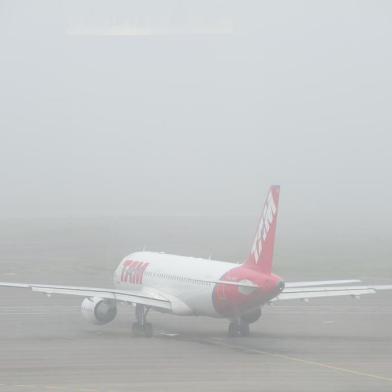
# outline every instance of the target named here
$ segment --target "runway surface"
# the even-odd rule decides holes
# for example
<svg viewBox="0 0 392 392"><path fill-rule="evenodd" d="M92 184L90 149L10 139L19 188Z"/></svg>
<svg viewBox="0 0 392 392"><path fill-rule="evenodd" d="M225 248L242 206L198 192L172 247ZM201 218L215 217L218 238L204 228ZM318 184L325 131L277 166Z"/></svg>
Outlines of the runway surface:
<svg viewBox="0 0 392 392"><path fill-rule="evenodd" d="M155 328L154 337L150 339L132 337L130 330L133 308L123 304L115 321L102 327L87 324L80 316L80 299L60 296L47 297L41 294L22 290L0 288L0 391L244 391L392 391L392 293L388 292L366 296L359 301L349 298L314 300L307 304L295 301L282 303L264 308L262 319L252 325L252 336L248 338L226 338L227 321L207 318L184 318L152 313L150 319ZM120 259L114 259L114 253L123 249L113 241L115 252L108 246L104 257L98 257L104 250L97 245L97 250L92 251L92 243L99 243L96 234L91 234L89 241L84 241L86 231L71 232L72 241L58 238L59 232L35 234L41 239L25 241L23 247L15 247L20 240L11 229L6 241L3 236L1 251L0 280L73 284L110 285L111 271ZM31 238L32 233L26 232L24 238Z"/></svg>

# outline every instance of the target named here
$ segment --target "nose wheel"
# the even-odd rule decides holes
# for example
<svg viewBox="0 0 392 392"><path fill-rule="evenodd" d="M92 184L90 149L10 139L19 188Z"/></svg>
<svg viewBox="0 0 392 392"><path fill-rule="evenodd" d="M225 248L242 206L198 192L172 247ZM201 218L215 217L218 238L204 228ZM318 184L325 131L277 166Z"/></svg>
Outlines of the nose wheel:
<svg viewBox="0 0 392 392"><path fill-rule="evenodd" d="M149 311L150 307L145 306L140 304L136 304L135 311L136 323L135 321L132 325L132 333L136 336L152 337L153 335L153 331L152 324L146 321L146 317Z"/></svg>
<svg viewBox="0 0 392 392"><path fill-rule="evenodd" d="M250 335L250 329L249 324L240 319L241 320L235 320L231 322L230 323L228 329L228 336L231 337L238 337L240 336L245 337Z"/></svg>

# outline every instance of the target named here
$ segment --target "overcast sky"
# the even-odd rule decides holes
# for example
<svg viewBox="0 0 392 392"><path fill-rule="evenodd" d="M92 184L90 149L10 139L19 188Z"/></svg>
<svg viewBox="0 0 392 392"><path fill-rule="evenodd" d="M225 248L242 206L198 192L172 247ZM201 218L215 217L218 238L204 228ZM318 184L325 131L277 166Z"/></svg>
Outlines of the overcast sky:
<svg viewBox="0 0 392 392"><path fill-rule="evenodd" d="M353 224L389 224L392 216L392 49L392 3L388 1L164 1L25 1L1 0L0 8L0 216L85 216L146 214L237 215L259 215L269 184L281 184L281 211L294 222L329 220L338 224L343 219L351 220Z"/></svg>

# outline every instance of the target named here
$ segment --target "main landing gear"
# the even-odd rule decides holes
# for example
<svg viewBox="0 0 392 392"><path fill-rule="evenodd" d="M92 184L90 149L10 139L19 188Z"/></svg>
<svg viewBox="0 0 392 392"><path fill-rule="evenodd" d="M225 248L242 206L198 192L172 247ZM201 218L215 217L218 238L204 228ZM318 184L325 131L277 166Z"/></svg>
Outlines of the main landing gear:
<svg viewBox="0 0 392 392"><path fill-rule="evenodd" d="M250 335L250 330L249 323L246 322L240 318L241 319L231 321L228 328L228 336L231 337L238 337L240 336L245 337Z"/></svg>
<svg viewBox="0 0 392 392"><path fill-rule="evenodd" d="M152 337L153 335L153 331L152 324L146 321L146 317L149 311L150 307L144 306L146 305L136 304L135 311L136 323L135 321L132 325L132 331L135 336L139 336Z"/></svg>

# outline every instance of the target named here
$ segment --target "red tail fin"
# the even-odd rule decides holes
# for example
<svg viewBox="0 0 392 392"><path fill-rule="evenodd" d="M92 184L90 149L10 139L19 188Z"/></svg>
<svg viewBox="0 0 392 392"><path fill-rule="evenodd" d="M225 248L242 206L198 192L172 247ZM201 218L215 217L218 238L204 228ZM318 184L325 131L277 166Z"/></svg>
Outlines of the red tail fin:
<svg viewBox="0 0 392 392"><path fill-rule="evenodd" d="M245 264L248 267L270 275L272 270L272 266L277 218L280 188L279 186L271 186L265 202L263 211L250 254Z"/></svg>

